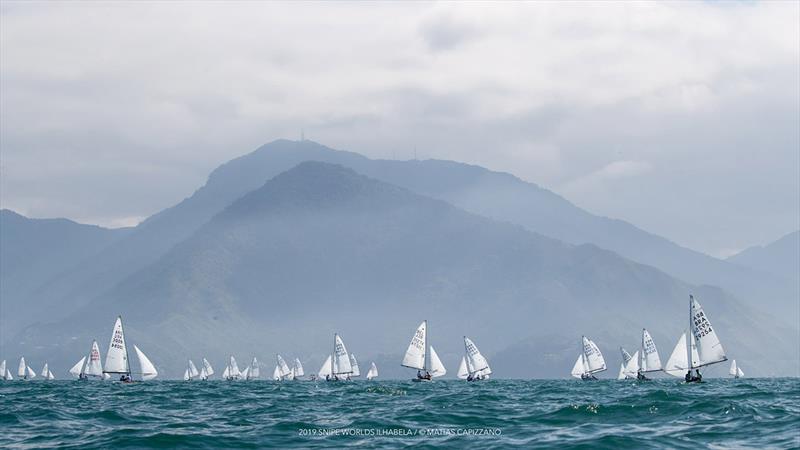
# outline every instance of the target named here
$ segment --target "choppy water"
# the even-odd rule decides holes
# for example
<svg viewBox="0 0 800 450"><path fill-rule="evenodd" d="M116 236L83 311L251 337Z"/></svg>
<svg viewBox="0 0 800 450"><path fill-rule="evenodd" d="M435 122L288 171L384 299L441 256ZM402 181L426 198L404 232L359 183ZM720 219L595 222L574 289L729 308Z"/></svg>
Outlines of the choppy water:
<svg viewBox="0 0 800 450"><path fill-rule="evenodd" d="M800 446L800 379L709 379L706 383L686 385L670 379L645 383L608 381L591 382L494 380L478 383L451 381L420 383L396 381L334 383L316 382L199 382L161 381L124 385L120 383L63 381L0 382L0 447L108 448L113 447L205 447L209 448L390 446L424 445L462 448L467 445L495 448L508 446L610 448L623 446L680 448L719 447L787 448Z"/></svg>

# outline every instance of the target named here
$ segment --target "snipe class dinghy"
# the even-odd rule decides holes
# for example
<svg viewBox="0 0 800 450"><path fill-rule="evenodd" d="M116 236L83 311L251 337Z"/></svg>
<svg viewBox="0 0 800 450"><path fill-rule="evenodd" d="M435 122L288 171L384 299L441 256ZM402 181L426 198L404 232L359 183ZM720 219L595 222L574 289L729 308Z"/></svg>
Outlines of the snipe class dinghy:
<svg viewBox="0 0 800 450"><path fill-rule="evenodd" d="M256 357L253 357L251 363L245 370L243 376L245 380L254 380L260 378L260 365Z"/></svg>
<svg viewBox="0 0 800 450"><path fill-rule="evenodd" d="M200 380L204 381L208 380L208 378L214 374L214 372L213 368L210 364L206 358L203 358L203 366L200 371Z"/></svg>
<svg viewBox="0 0 800 450"><path fill-rule="evenodd" d="M20 360L18 368L18 378L20 381L32 379L36 377L36 373L28 366L25 360L24 355Z"/></svg>
<svg viewBox="0 0 800 450"><path fill-rule="evenodd" d="M463 379L469 382L474 381L487 380L492 372L487 360L480 352L475 344L468 337L464 336L465 354L462 358L457 375L458 379Z"/></svg>
<svg viewBox="0 0 800 450"><path fill-rule="evenodd" d="M201 376L201 373L190 358L187 363L187 367L185 370L183 377L184 381L191 381Z"/></svg>
<svg viewBox="0 0 800 450"><path fill-rule="evenodd" d="M657 372L663 370L658 352L654 342L651 336L647 330L643 328L642 335L641 346L640 350L636 352L626 366L625 371L626 377L635 378L640 381L650 380L644 375L647 373Z"/></svg>
<svg viewBox="0 0 800 450"><path fill-rule="evenodd" d="M424 320L418 327L409 345L401 365L408 368L417 369L417 376L411 381L418 382L429 382L434 378L442 376L446 374L446 370L432 345L428 346L427 320ZM430 351L430 364L428 365L428 348Z"/></svg>
<svg viewBox="0 0 800 450"><path fill-rule="evenodd" d="M101 380L111 377L107 374L104 374L101 361L100 350L96 340L93 340L88 356L83 357L68 371L79 380L88 380L92 379L97 380Z"/></svg>
<svg viewBox="0 0 800 450"><path fill-rule="evenodd" d="M276 381L291 380L295 377L292 370L288 365L283 357L279 353L276 357L277 365L276 363L276 368L273 374L273 377Z"/></svg>
<svg viewBox="0 0 800 450"><path fill-rule="evenodd" d="M0 380L6 381L11 380L13 380L10 373L11 372L7 373L7 371L6 360L2 360L2 362L0 362Z"/></svg>
<svg viewBox="0 0 800 450"><path fill-rule="evenodd" d="M318 377L327 381L340 381L347 380L353 372L350 360L349 355L342 339L338 334L334 334L334 347L332 355L329 355L318 373Z"/></svg>
<svg viewBox="0 0 800 450"><path fill-rule="evenodd" d="M685 382L702 382L702 377L699 368L728 360L725 352L717 335L701 305L690 294L689 299L689 316L690 320L689 327L680 337L664 369L666 373L678 377L683 377ZM695 374L691 374L694 369Z"/></svg>
<svg viewBox="0 0 800 450"><path fill-rule="evenodd" d="M133 373L130 368L128 351L121 316L118 316L115 323L105 362L105 367L104 374L120 376L119 381L126 383L133 382ZM158 373L155 367L143 352L134 344L134 349L140 364L140 373L142 381L146 381L151 380L157 377Z"/></svg>
<svg viewBox="0 0 800 450"><path fill-rule="evenodd" d="M732 361L731 366L728 373L736 379L744 377L744 374L740 367L738 367L735 359L733 360Z"/></svg>
<svg viewBox="0 0 800 450"><path fill-rule="evenodd" d="M372 362L367 374L366 377L367 380L371 380L377 377L378 375L378 370L375 363L373 362Z"/></svg>
<svg viewBox="0 0 800 450"><path fill-rule="evenodd" d="M292 369L292 379L295 380L301 380L305 375L304 369L302 364L299 358L295 358Z"/></svg>
<svg viewBox="0 0 800 450"><path fill-rule="evenodd" d="M229 381L233 381L240 380L243 374L239 370L238 365L233 355L230 355L229 362L222 374L223 379Z"/></svg>
<svg viewBox="0 0 800 450"><path fill-rule="evenodd" d="M617 379L619 380L630 379L631 377L626 374L626 367L632 358L629 352L628 352L622 347L620 347L620 351L622 356L623 361L621 364L619 372Z"/></svg>
<svg viewBox="0 0 800 450"><path fill-rule="evenodd" d="M46 361L45 363L40 374L45 380L54 380L55 378L51 371L50 372L48 364Z"/></svg>
<svg viewBox="0 0 800 450"><path fill-rule="evenodd" d="M571 375L576 378L586 381L591 380L597 380L594 374L607 370L604 358L597 345L590 339L582 335L582 343L583 351L578 357L571 371Z"/></svg>

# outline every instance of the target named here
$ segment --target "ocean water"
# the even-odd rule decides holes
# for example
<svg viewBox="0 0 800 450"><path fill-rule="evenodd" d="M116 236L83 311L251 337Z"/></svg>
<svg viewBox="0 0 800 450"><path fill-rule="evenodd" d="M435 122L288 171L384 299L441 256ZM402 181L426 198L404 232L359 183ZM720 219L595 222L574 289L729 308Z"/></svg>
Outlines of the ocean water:
<svg viewBox="0 0 800 450"><path fill-rule="evenodd" d="M484 382L436 381L432 383L413 383L409 381L301 382L205 382L157 381L127 385L113 382L42 381L0 382L0 447L41 448L165 448L169 447L242 448L287 448L396 447L416 445L457 448L479 447L572 448L783 448L800 447L800 379L708 379L704 384L682 384L678 380L666 379L642 383L633 381L523 380L491 380Z"/></svg>

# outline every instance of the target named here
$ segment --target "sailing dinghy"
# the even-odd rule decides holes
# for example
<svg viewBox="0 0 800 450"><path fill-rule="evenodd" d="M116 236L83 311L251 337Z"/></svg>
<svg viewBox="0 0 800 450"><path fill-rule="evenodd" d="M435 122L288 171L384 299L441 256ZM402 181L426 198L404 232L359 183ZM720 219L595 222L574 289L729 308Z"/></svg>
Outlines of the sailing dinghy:
<svg viewBox="0 0 800 450"><path fill-rule="evenodd" d="M371 362L371 364L370 368L367 373L366 378L367 380L371 380L377 377L378 375L378 370L374 362Z"/></svg>
<svg viewBox="0 0 800 450"><path fill-rule="evenodd" d="M238 365L233 355L231 355L229 359L229 363L226 367L222 375L223 379L230 381L240 380L242 374L239 370Z"/></svg>
<svg viewBox="0 0 800 450"><path fill-rule="evenodd" d="M622 356L623 361L621 364L619 373L617 379L622 380L630 378L626 373L626 366L632 357L623 347L620 347L620 351Z"/></svg>
<svg viewBox="0 0 800 450"><path fill-rule="evenodd" d="M738 367L735 359L733 360L732 361L731 366L728 373L736 379L744 377L744 374L740 367Z"/></svg>
<svg viewBox="0 0 800 450"><path fill-rule="evenodd" d="M113 329L108 351L106 357L104 374L111 375L120 375L119 381L127 383L133 382L132 374L129 361L129 356L121 316L118 316ZM143 352L134 344L134 349L140 364L140 373L142 381L146 381L154 379L158 374L156 368Z"/></svg>
<svg viewBox="0 0 800 450"><path fill-rule="evenodd" d="M7 381L9 381L13 380L13 377L6 365L6 360L3 360L0 364L0 379Z"/></svg>
<svg viewBox="0 0 800 450"><path fill-rule="evenodd" d="M655 344L651 336L647 330L643 328L641 346L639 353L638 367L636 371L636 378L641 381L650 379L645 376L645 373L657 372L662 370L662 364Z"/></svg>
<svg viewBox="0 0 800 450"><path fill-rule="evenodd" d="M351 365L352 371L352 375L351 375L353 378L360 377L361 374L360 371L356 357L353 353L349 354Z"/></svg>
<svg viewBox="0 0 800 450"><path fill-rule="evenodd" d="M55 378L51 371L50 372L48 364L46 361L45 363L40 374L45 380L54 380Z"/></svg>
<svg viewBox="0 0 800 450"><path fill-rule="evenodd" d="M571 371L571 375L584 381L591 380L598 380L594 374L607 370L604 358L597 345L590 339L582 335L582 343L583 351L578 357Z"/></svg>
<svg viewBox="0 0 800 450"><path fill-rule="evenodd" d="M190 358L187 363L187 367L185 370L183 377L184 381L190 381L201 376L202 375Z"/></svg>
<svg viewBox="0 0 800 450"><path fill-rule="evenodd" d="M36 373L26 364L24 357L21 357L20 362L18 368L18 372L17 374L20 381L32 379L36 377Z"/></svg>
<svg viewBox="0 0 800 450"><path fill-rule="evenodd" d="M74 376L81 380L97 379L101 380L104 379L104 375L101 360L99 347L96 340L93 340L88 356L83 357L68 371Z"/></svg>
<svg viewBox="0 0 800 450"><path fill-rule="evenodd" d="M293 375L292 371L284 359L279 353L276 357L277 364L276 364L278 379L281 380L289 380L293 379Z"/></svg>
<svg viewBox="0 0 800 450"><path fill-rule="evenodd" d="M465 353L458 371L458 377L467 381L478 381L488 379L492 371L486 359L480 352L472 340L464 336Z"/></svg>
<svg viewBox="0 0 800 450"><path fill-rule="evenodd" d="M424 320L418 327L411 341L401 364L402 366L418 370L416 378L411 380L415 382L429 382L434 378L442 376L446 374L446 370L432 345L428 347L427 320ZM428 365L428 354L430 361ZM431 350L428 353L427 349Z"/></svg>
<svg viewBox="0 0 800 450"><path fill-rule="evenodd" d="M680 337L664 369L666 373L678 377L683 377L685 382L702 382L702 377L699 368L722 362L727 360L723 347L701 305L690 294L689 299L689 316L690 320L689 327ZM691 374L694 369L695 374Z"/></svg>
<svg viewBox="0 0 800 450"><path fill-rule="evenodd" d="M200 380L205 381L214 374L214 372L213 368L210 364L206 358L203 358L203 366L201 369L200 376Z"/></svg>
<svg viewBox="0 0 800 450"><path fill-rule="evenodd" d="M293 380L297 380L301 379L305 375L303 366L299 358L295 358L294 363L292 369L292 378Z"/></svg>

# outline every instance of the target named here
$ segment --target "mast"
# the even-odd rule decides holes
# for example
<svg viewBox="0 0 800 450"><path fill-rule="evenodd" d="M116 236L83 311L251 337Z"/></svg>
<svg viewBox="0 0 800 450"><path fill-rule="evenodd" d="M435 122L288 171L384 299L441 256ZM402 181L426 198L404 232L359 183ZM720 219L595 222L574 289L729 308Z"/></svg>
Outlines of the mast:
<svg viewBox="0 0 800 450"><path fill-rule="evenodd" d="M125 348L125 356L126 368L127 370L126 375L130 376L131 375L130 364L130 360L127 345L127 339L122 338L124 339L123 340ZM118 316L120 320L120 327L122 332L123 338L124 336L124 326L120 314L120 316Z"/></svg>
<svg viewBox="0 0 800 450"><path fill-rule="evenodd" d="M639 372L645 373L644 368L643 364L645 360L646 360L644 350L645 349L644 336L645 329L643 328L641 340L641 345L639 359Z"/></svg>
<svg viewBox="0 0 800 450"><path fill-rule="evenodd" d="M586 355L586 349L584 345L585 336L583 335L582 334L581 342L582 354L581 352L582 358L582 369L584 374L589 373L588 368L588 363Z"/></svg>
<svg viewBox="0 0 800 450"><path fill-rule="evenodd" d="M469 354L466 341L466 336L463 336L465 349L465 358L467 361L467 371L471 376L471 373L469 369L470 368L469 359Z"/></svg>
<svg viewBox="0 0 800 450"><path fill-rule="evenodd" d="M693 337L692 326L692 306L693 296L691 293L689 296L689 327L687 331L687 337L686 341L687 351L688 370L690 373L693 368L692 363L691 341Z"/></svg>
<svg viewBox="0 0 800 450"><path fill-rule="evenodd" d="M423 371L427 371L428 346L428 339L429 331L427 323L427 320L424 320L425 326L425 340L424 344L423 353L424 357L423 358Z"/></svg>
<svg viewBox="0 0 800 450"><path fill-rule="evenodd" d="M331 378L333 378L335 374L334 370L335 364L334 362L337 357L336 354L336 339L337 333L335 333L334 336L334 344L331 361Z"/></svg>

